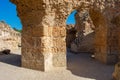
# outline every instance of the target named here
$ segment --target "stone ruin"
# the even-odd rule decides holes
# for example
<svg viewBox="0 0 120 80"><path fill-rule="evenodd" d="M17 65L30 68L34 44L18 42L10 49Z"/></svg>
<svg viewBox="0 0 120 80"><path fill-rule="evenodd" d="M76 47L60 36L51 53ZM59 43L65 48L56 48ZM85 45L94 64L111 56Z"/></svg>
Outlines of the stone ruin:
<svg viewBox="0 0 120 80"><path fill-rule="evenodd" d="M89 15L88 10L87 12L85 11L79 11L81 12L77 12L75 15L76 24L74 25L67 25L66 28L67 32L66 41L67 47L70 48L71 51L74 52L78 53L79 52L85 52L94 53L95 48L94 44L95 32L94 33L95 26L94 26L92 21Z"/></svg>
<svg viewBox="0 0 120 80"><path fill-rule="evenodd" d="M66 31L65 27L66 25L65 21L67 17L73 10L77 10L78 12L85 11L83 12L88 12L93 23L95 27L94 31L95 33L95 38L94 42L95 50L94 55L95 53L95 58L101 62L108 64L115 63L119 61L120 61L120 48L119 50L120 44L120 26L120 0L12 0L10 1L17 5L18 16L19 16L23 25L22 44L22 66L27 68L45 71L56 69L66 68L66 40L65 42L66 35ZM114 77L118 80L120 79L120 72L115 72L120 70L120 66L115 66L117 67L114 74Z"/></svg>
<svg viewBox="0 0 120 80"><path fill-rule="evenodd" d="M12 52L14 52L20 49L21 48L17 46L21 45L21 33L18 32L12 29L8 24L3 21L0 21L0 52L5 50L9 50L8 49Z"/></svg>

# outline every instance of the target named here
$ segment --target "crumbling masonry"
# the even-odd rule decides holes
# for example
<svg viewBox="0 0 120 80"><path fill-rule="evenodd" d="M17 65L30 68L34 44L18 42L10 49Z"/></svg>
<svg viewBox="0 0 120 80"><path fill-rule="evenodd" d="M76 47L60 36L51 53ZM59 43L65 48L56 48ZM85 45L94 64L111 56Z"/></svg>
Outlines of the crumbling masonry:
<svg viewBox="0 0 120 80"><path fill-rule="evenodd" d="M119 58L120 50L120 23L120 0L12 0L10 1L17 5L18 16L19 16L23 25L22 40L22 66L28 68L46 71L59 68L66 68L66 44L65 40L66 36L66 32L65 25L66 27L65 21L67 17L73 10L77 10L79 12L82 10L88 11L91 18L95 27L95 55L96 59L104 63L113 63L117 60L120 60ZM119 71L115 76L117 76L118 80L120 79L120 76L118 77L117 75L120 75Z"/></svg>

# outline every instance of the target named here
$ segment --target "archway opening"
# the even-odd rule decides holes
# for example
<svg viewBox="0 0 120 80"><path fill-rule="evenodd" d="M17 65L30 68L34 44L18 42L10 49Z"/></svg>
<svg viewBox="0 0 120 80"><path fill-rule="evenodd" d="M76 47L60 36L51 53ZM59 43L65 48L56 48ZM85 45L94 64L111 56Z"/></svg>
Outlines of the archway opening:
<svg viewBox="0 0 120 80"><path fill-rule="evenodd" d="M74 10L68 17L66 21L66 27L67 33L66 40L67 48L70 48L70 50L77 53L81 52L94 53L94 40L95 36L94 33L95 35L94 30L95 28L93 23L90 17L88 12L83 13L77 12L79 11Z"/></svg>
<svg viewBox="0 0 120 80"><path fill-rule="evenodd" d="M77 12L75 9L73 12L72 11L68 17L67 16L66 23L66 34L67 32L66 39L66 44L67 48L70 48L71 47L71 43L75 40L76 36L76 31L74 27L75 27L76 19L75 20L75 15Z"/></svg>
<svg viewBox="0 0 120 80"><path fill-rule="evenodd" d="M116 58L112 59L108 58L109 56L107 54L107 49L108 43L106 43L107 39L106 40L107 36L106 31L107 28L105 20L102 14L98 11L96 11L92 13L90 9L90 12L85 12L75 11L77 12L73 15L75 20L70 20L71 21L76 21L75 24L67 24L66 28L67 32L66 42L67 46L69 49L67 53L67 59L68 61L67 66L69 71L70 69L72 73L77 75L82 76L89 78L92 78L97 80L101 80L104 77L105 80L104 74L107 76L106 80L111 78L113 71L114 68L113 65L110 65L108 69L108 66L106 65L104 65L96 61L99 60L101 62L110 64L112 63L116 63ZM100 67L101 67L101 71L100 71L98 70L98 74L96 74L95 70L96 71L95 69L97 69ZM106 73L101 73L102 70L104 72L105 69L106 71ZM100 75L102 76L102 78L98 77ZM73 10L72 14L74 12ZM99 75L97 76L95 76L95 75ZM88 67L89 65L89 69ZM70 15L71 17L71 14Z"/></svg>

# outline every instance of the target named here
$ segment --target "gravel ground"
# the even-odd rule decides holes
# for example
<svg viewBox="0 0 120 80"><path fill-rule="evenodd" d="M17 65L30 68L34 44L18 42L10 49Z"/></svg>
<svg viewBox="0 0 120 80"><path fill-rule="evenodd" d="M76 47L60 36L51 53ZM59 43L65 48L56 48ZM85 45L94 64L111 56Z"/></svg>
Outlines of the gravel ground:
<svg viewBox="0 0 120 80"><path fill-rule="evenodd" d="M69 52L68 51L67 60L67 69L65 70L52 71L48 72L44 72L33 70L27 69L20 67L20 57L21 59L20 53L18 54L4 55L0 55L0 80L110 80L113 78L111 77L114 69L114 66L110 65L106 65L99 62L91 58L90 59L90 54L84 53L77 54L73 54Z"/></svg>

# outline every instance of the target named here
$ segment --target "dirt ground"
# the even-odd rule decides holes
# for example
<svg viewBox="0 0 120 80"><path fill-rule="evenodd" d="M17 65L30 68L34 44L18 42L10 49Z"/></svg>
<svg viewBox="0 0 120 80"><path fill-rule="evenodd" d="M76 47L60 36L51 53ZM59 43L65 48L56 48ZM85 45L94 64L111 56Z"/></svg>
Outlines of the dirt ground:
<svg viewBox="0 0 120 80"><path fill-rule="evenodd" d="M90 56L90 54L86 53L74 54L70 52L67 53L67 69L65 70L61 70L46 72L44 72L33 70L28 69L20 67L21 59L21 57L20 52L15 52L15 54L5 55L0 55L0 80L112 80L112 74L114 70L114 65L106 65L99 62L94 59L93 60Z"/></svg>

